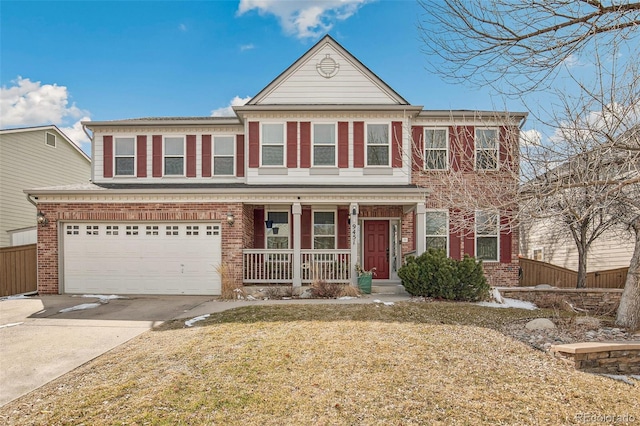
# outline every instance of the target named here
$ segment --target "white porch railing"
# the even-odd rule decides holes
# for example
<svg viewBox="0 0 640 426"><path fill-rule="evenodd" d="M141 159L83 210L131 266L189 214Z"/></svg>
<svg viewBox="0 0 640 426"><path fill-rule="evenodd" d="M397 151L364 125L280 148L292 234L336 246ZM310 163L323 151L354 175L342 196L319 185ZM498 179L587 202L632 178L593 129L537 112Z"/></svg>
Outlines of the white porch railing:
<svg viewBox="0 0 640 426"><path fill-rule="evenodd" d="M243 254L243 284L292 284L294 280L293 262L294 258L294 250L274 249L244 249ZM302 283L309 284L316 280L323 280L327 282L344 283L349 283L351 279L350 250L301 250L300 267L300 277Z"/></svg>

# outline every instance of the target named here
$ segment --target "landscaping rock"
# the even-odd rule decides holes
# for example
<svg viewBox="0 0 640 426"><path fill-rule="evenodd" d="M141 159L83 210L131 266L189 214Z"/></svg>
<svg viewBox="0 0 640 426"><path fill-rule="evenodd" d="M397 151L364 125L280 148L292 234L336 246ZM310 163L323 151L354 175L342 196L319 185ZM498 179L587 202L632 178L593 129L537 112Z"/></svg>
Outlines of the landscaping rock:
<svg viewBox="0 0 640 426"><path fill-rule="evenodd" d="M548 284L541 284L534 287L537 289L547 289L556 288Z"/></svg>
<svg viewBox="0 0 640 426"><path fill-rule="evenodd" d="M311 289L308 288L306 289L300 293L299 298L302 299L306 299L315 298Z"/></svg>
<svg viewBox="0 0 640 426"><path fill-rule="evenodd" d="M596 329L600 328L601 324L601 322L598 318L586 316L575 317L575 323L576 325L591 329Z"/></svg>
<svg viewBox="0 0 640 426"><path fill-rule="evenodd" d="M556 327L554 323L550 320L545 318L539 318L528 322L525 326L526 329L531 330L542 330L553 329Z"/></svg>

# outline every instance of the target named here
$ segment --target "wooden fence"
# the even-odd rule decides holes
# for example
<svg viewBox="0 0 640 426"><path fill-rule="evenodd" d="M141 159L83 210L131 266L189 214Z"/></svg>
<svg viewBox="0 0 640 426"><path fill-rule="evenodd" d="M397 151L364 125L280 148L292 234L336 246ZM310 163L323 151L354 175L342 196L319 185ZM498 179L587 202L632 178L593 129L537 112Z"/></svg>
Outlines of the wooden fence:
<svg viewBox="0 0 640 426"><path fill-rule="evenodd" d="M551 264L524 258L519 258L521 271L519 286L534 286L542 284L547 284L561 288L576 288L577 278L577 272ZM628 268L620 268L610 270L591 272L587 273L587 288L624 288Z"/></svg>
<svg viewBox="0 0 640 426"><path fill-rule="evenodd" d="M37 272L36 249L36 244L0 248L0 297L31 292L37 291Z"/></svg>

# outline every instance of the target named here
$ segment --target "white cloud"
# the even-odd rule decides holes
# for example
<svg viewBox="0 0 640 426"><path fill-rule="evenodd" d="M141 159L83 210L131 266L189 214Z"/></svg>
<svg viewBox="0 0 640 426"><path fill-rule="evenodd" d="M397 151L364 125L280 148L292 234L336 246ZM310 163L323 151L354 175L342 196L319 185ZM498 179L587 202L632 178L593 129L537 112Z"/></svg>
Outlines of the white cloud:
<svg viewBox="0 0 640 426"><path fill-rule="evenodd" d="M240 51L242 51L251 50L255 48L254 44L250 43L251 44L245 44L240 46Z"/></svg>
<svg viewBox="0 0 640 426"><path fill-rule="evenodd" d="M520 144L523 146L527 145L528 146L532 145L535 146L539 146L541 142L542 136L539 131L534 129L527 130L521 131L520 136Z"/></svg>
<svg viewBox="0 0 640 426"><path fill-rule="evenodd" d="M90 154L90 144L91 142L82 128L81 121L90 121L90 117L84 116L79 120L74 123L71 127L60 127L60 130L74 142L84 151Z"/></svg>
<svg viewBox="0 0 640 426"><path fill-rule="evenodd" d="M188 29L186 25L182 23L180 25L179 23L178 29L183 32L186 32Z"/></svg>
<svg viewBox="0 0 640 426"><path fill-rule="evenodd" d="M315 38L327 32L332 28L335 21L345 20L354 14L363 5L372 0L310 0L302 2L298 1L266 0L241 0L238 9L238 16L255 9L260 15L270 14L275 15L286 33L301 38Z"/></svg>
<svg viewBox="0 0 640 426"><path fill-rule="evenodd" d="M67 87L54 84L47 84L43 85L39 82L33 82L27 78L19 77L13 81L13 86L0 88L0 127L32 126L46 124L61 124L70 119L77 119L89 113L78 108L75 104L69 105Z"/></svg>
<svg viewBox="0 0 640 426"><path fill-rule="evenodd" d="M211 116L217 117L236 116L232 108L234 106L241 106L246 104L251 98L251 97L240 98L239 96L235 96L230 102L228 106L215 109L211 111Z"/></svg>

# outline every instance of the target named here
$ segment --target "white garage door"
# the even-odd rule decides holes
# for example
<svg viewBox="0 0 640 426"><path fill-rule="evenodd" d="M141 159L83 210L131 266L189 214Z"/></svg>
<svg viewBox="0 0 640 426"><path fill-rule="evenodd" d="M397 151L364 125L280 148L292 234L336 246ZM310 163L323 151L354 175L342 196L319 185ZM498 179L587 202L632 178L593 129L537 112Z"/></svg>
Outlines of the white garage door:
<svg viewBox="0 0 640 426"><path fill-rule="evenodd" d="M63 280L65 293L201 295L219 295L221 291L220 277L216 270L221 261L221 244L220 225L216 223L146 223L63 223Z"/></svg>

